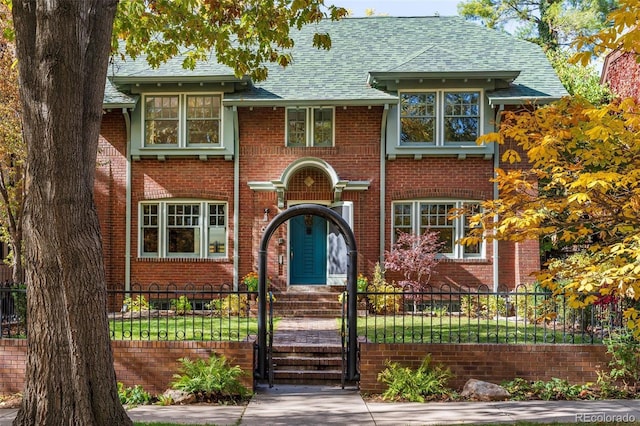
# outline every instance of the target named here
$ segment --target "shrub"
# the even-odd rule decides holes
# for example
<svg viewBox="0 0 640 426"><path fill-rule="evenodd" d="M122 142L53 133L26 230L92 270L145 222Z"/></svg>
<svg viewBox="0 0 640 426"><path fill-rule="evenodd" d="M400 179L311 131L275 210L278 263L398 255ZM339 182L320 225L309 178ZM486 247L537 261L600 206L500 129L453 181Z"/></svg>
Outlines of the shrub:
<svg viewBox="0 0 640 426"><path fill-rule="evenodd" d="M240 377L244 374L238 365L231 367L224 356L213 354L208 361L200 359L193 361L188 358L182 358L179 360L181 364L180 373L174 375L175 382L171 383L173 388L185 392L195 394L199 399L216 402L225 401L237 401L250 395L251 393L240 381Z"/></svg>
<svg viewBox="0 0 640 426"><path fill-rule="evenodd" d="M414 402L424 402L427 400L439 398L450 395L451 391L446 386L447 383L453 376L450 370L440 365L433 365L431 362L431 356L429 353L424 359L418 369L414 370L408 367L404 367L395 362L385 361L387 368L378 374L378 381L382 382L387 385L387 389L382 395L383 399L397 400L402 399Z"/></svg>
<svg viewBox="0 0 640 426"><path fill-rule="evenodd" d="M367 289L368 293L368 302L371 311L377 314L389 314L399 312L402 298L400 289L386 282L383 272L379 263L376 263L374 270L373 278Z"/></svg>
<svg viewBox="0 0 640 426"><path fill-rule="evenodd" d="M492 318L498 316L507 316L507 311L506 300L502 297L494 295L479 294L477 295L466 295L461 297L461 311L469 317L475 317Z"/></svg>
<svg viewBox="0 0 640 426"><path fill-rule="evenodd" d="M123 304L123 310L124 312L128 311L137 312L149 310L153 307L151 305L143 295L139 295L134 298L128 297L124 299Z"/></svg>
<svg viewBox="0 0 640 426"><path fill-rule="evenodd" d="M240 316L246 312L248 307L248 300L246 295L231 294L223 298L213 300L207 304L207 308L215 312L215 314L222 316Z"/></svg>
<svg viewBox="0 0 640 426"><path fill-rule="evenodd" d="M539 380L535 381L527 381L521 378L517 378L511 381L501 384L510 394L512 400L530 400L534 399L549 400L573 400L589 398L593 398L593 394L588 385L571 384L564 379L554 378L548 381Z"/></svg>
<svg viewBox="0 0 640 426"><path fill-rule="evenodd" d="M607 348L607 353L611 355L611 359L609 363L610 377L614 380L620 380L626 385L640 383L640 342L629 329L621 329L611 332L609 337L605 341Z"/></svg>
<svg viewBox="0 0 640 426"><path fill-rule="evenodd" d="M176 315L184 315L191 312L192 308L191 303L187 296L182 295L177 299L172 299L170 303L171 305L171 310L175 311Z"/></svg>
<svg viewBox="0 0 640 426"><path fill-rule="evenodd" d="M117 383L118 393L121 404L126 405L142 405L150 403L151 397L149 393L147 392L139 385L134 386L133 388L129 387L125 388L125 386L120 382Z"/></svg>

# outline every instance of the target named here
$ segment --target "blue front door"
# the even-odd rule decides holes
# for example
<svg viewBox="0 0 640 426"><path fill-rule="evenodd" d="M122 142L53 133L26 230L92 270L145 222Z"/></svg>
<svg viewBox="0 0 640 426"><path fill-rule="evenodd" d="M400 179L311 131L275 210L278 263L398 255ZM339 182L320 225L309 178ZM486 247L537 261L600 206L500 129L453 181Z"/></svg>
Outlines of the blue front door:
<svg viewBox="0 0 640 426"><path fill-rule="evenodd" d="M327 229L326 220L320 217L310 215L291 217L290 224L290 254L289 258L291 271L290 276L290 283L293 285L326 285L326 274L327 262L326 251Z"/></svg>

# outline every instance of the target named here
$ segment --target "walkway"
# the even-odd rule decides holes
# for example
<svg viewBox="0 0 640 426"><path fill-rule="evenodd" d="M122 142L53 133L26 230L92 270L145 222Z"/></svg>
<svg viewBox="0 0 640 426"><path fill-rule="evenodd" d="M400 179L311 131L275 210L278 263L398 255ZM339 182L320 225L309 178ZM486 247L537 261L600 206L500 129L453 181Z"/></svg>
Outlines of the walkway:
<svg viewBox="0 0 640 426"><path fill-rule="evenodd" d="M278 323L274 335L273 343L275 346L282 345L303 345L341 346L339 327L339 321L334 318L295 318L283 317Z"/></svg>
<svg viewBox="0 0 640 426"><path fill-rule="evenodd" d="M622 424L640 421L640 400L588 401L515 401L501 402L401 403L368 402L364 400L355 389L344 390L332 387L288 386L260 387L247 406L191 405L183 406L140 406L129 410L129 416L136 422L178 422L182 424L215 425L277 426L284 425L360 425L383 426L453 424L512 423L523 421L550 424L559 422L572 423L615 422ZM10 426L16 410L0 409L0 426Z"/></svg>

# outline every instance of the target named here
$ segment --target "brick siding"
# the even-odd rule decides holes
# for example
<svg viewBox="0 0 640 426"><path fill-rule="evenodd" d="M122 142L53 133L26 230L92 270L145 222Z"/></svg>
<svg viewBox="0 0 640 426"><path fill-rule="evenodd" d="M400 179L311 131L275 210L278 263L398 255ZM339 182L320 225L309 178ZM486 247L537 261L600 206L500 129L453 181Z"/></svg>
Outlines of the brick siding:
<svg viewBox="0 0 640 426"><path fill-rule="evenodd" d="M380 133L383 107L349 106L335 108L335 147L285 147L285 107L238 107L239 137L239 172L240 180L238 222L233 221L234 162L213 157L204 161L191 157L169 157L163 161L147 158L131 161L131 284L144 287L156 282L162 286L170 283L220 286L234 281L234 247L238 249L238 278L257 268L257 253L264 226L264 210L269 209L269 221L278 213L276 192L252 191L247 184L254 181L268 182L280 180L286 167L299 158L313 157L329 163L341 180L370 181L367 191L343 191L341 200L354 202L353 229L358 245L358 270L370 276L376 262L380 260L380 183L382 179L380 165ZM142 201L162 198L187 198L215 200L228 203L228 257L224 259L151 259L138 257L138 205ZM384 236L386 250L390 249L392 201L430 198L483 200L493 197L493 160L474 157L463 159L426 156L420 160L401 158L386 163L386 188ZM108 288L122 289L125 281L126 201L126 127L121 111L109 111L103 117L96 181L95 195L103 237L104 257ZM435 285L473 286L484 285L493 287L494 254L493 245L488 243L486 260L446 260L440 264L431 282ZM539 268L536 240L519 244L501 243L498 257L501 285L509 287L533 281L529 274ZM286 183L285 206L292 201L316 201L327 203L334 200L330 179L319 168L305 168L294 173ZM286 289L288 273L287 226L282 226L274 234L267 253L267 265L273 288ZM233 238L236 227L239 235L237 241ZM313 178L313 184L304 181L309 177Z"/></svg>

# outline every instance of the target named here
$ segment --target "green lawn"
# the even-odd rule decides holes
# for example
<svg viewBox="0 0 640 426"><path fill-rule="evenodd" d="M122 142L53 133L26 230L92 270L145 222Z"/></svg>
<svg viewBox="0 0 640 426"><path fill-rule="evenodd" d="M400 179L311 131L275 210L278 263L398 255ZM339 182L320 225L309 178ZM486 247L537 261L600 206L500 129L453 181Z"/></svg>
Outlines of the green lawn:
<svg viewBox="0 0 640 426"><path fill-rule="evenodd" d="M111 339L116 340L179 340L236 341L245 339L248 335L257 335L257 319L252 317L225 316L227 317L197 316L182 316L112 320L110 322Z"/></svg>
<svg viewBox="0 0 640 426"><path fill-rule="evenodd" d="M358 336L366 336L369 342L386 343L601 343L602 339L598 336L593 336L585 332L571 333L567 331L563 331L561 326L539 324L516 322L505 319L488 319L472 318L461 316L444 316L440 317L408 315L402 316L371 316L358 318Z"/></svg>

